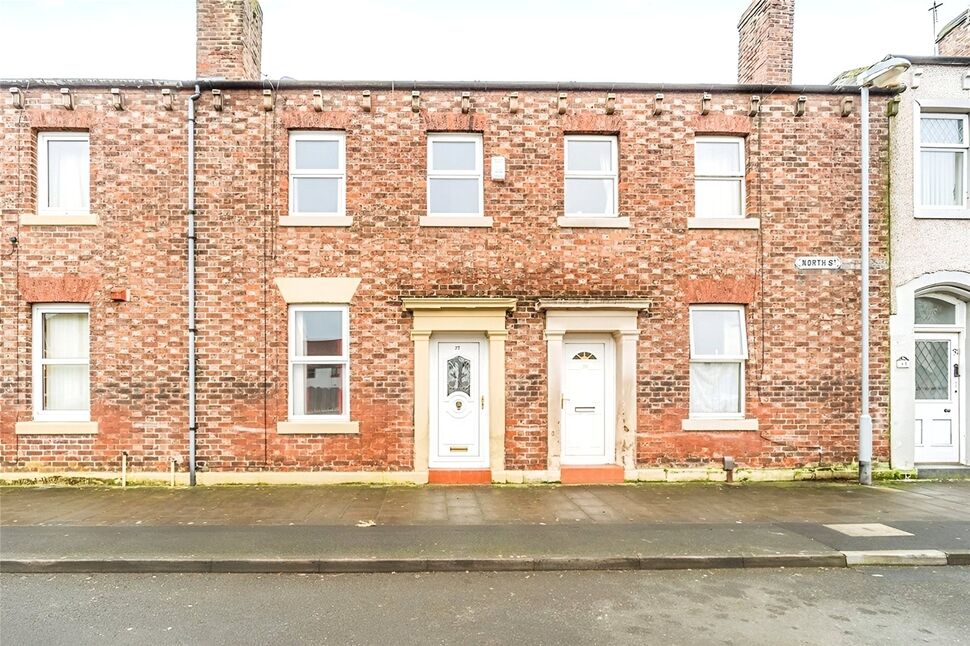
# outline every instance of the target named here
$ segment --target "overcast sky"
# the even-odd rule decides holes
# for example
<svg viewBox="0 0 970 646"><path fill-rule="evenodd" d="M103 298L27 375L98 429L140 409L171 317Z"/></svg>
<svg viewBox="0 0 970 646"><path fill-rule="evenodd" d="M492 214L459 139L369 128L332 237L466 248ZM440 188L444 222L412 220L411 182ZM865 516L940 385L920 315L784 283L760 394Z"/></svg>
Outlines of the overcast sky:
<svg viewBox="0 0 970 646"><path fill-rule="evenodd" d="M263 74L271 78L289 77L311 80L520 80L733 83L736 79L737 20L750 0L358 0L261 0L264 14ZM194 78L194 0L0 0L0 77ZM796 1L794 83L828 83L839 71L877 61L887 54L932 54L931 0L800 0ZM940 27L967 6L966 0L947 0L940 11Z"/></svg>

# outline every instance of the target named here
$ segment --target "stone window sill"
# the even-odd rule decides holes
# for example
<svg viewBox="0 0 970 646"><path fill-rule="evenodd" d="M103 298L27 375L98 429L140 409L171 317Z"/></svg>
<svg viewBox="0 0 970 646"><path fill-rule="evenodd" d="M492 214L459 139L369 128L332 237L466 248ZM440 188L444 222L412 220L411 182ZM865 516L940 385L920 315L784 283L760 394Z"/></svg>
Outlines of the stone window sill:
<svg viewBox="0 0 970 646"><path fill-rule="evenodd" d="M697 418L695 419L686 419L682 420L681 429L684 431L759 431L759 419L719 419Z"/></svg>
<svg viewBox="0 0 970 646"><path fill-rule="evenodd" d="M966 209L920 209L914 212L915 219L970 219L970 210Z"/></svg>
<svg viewBox="0 0 970 646"><path fill-rule="evenodd" d="M348 227L352 225L354 219L350 216L309 216L291 215L279 217L279 226L306 227Z"/></svg>
<svg viewBox="0 0 970 646"><path fill-rule="evenodd" d="M437 216L426 215L419 218L419 225L423 227L467 227L490 228L493 223L492 217L476 216L461 217Z"/></svg>
<svg viewBox="0 0 970 646"><path fill-rule="evenodd" d="M630 218L626 216L612 216L590 217L568 216L558 216L557 223L560 227L569 228L598 228L627 229L631 228Z"/></svg>
<svg viewBox="0 0 970 646"><path fill-rule="evenodd" d="M34 226L95 226L99 224L97 216L92 214L80 215L66 215L26 214L20 216L20 224Z"/></svg>
<svg viewBox="0 0 970 646"><path fill-rule="evenodd" d="M15 428L16 435L86 435L98 433L98 422L62 421L31 421L29 422L17 422Z"/></svg>
<svg viewBox="0 0 970 646"><path fill-rule="evenodd" d="M695 218L688 219L688 229L748 229L755 230L760 229L760 219L747 217L743 218Z"/></svg>
<svg viewBox="0 0 970 646"><path fill-rule="evenodd" d="M359 422L355 421L282 421L277 423L277 430L278 434L359 434Z"/></svg>

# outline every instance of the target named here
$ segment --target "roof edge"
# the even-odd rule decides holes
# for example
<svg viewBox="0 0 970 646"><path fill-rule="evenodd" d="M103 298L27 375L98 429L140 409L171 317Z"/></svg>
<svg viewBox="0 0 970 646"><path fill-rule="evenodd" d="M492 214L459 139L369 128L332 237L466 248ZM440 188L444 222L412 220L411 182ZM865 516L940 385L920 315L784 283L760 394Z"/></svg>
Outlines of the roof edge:
<svg viewBox="0 0 970 646"><path fill-rule="evenodd" d="M970 57L954 56L940 56L910 55L891 54L886 58L895 57L899 57L907 59L914 65L966 66L970 66Z"/></svg>
<svg viewBox="0 0 970 646"><path fill-rule="evenodd" d="M788 93L797 94L852 94L860 91L857 85L812 85L732 84L703 84L604 82L457 81L407 81L315 80L236 80L214 79L176 80L152 79L68 79L10 78L0 80L0 86L27 88L35 87L52 88L129 88L134 89L157 88L192 89L197 84L204 89L344 89L410 91L416 90L513 91L561 91L656 92L672 91L699 92L739 92L757 94ZM896 91L873 88L872 94L892 94Z"/></svg>

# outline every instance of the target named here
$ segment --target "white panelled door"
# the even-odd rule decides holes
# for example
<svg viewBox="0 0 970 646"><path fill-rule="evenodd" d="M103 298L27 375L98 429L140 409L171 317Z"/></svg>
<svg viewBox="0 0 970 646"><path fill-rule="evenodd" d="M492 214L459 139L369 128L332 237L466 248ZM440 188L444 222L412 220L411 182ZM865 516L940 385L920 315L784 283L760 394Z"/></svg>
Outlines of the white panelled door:
<svg viewBox="0 0 970 646"><path fill-rule="evenodd" d="M612 341L607 339L599 340L587 340L564 341L561 430L561 463L567 465L584 465L611 464L615 462L614 384L615 380L612 357Z"/></svg>
<svg viewBox="0 0 970 646"><path fill-rule="evenodd" d="M432 339L431 388L431 416L429 465L433 467L456 468L487 467L489 462L487 442L488 425L487 420L487 355L485 339Z"/></svg>
<svg viewBox="0 0 970 646"><path fill-rule="evenodd" d="M916 333L914 358L915 402L915 462L920 463L957 463L960 458L960 376L958 333Z"/></svg>

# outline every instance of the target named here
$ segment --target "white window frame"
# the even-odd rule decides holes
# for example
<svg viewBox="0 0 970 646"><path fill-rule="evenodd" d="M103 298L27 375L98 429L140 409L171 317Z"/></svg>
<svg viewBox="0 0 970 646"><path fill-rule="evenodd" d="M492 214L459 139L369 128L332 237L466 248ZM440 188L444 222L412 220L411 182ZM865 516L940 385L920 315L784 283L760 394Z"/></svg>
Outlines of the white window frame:
<svg viewBox="0 0 970 646"><path fill-rule="evenodd" d="M586 218L591 217L607 218L619 216L618 191L619 180L618 163L618 137L614 135L566 135L564 139L564 155L563 211L566 217ZM612 198L613 212L601 214L583 213L571 213L567 211L566 206L567 201L566 194L569 179L610 179L613 183L613 193ZM568 144L573 141L605 141L611 143L611 161L612 171L608 172L600 171L573 171L569 169Z"/></svg>
<svg viewBox="0 0 970 646"><path fill-rule="evenodd" d="M746 142L744 137L704 135L706 136L696 136L694 142L694 168L695 200L694 217L700 220L731 219L743 219L747 217L746 196L746 183L745 148ZM717 181L736 182L740 184L740 201L738 214L701 215L697 210L696 204L697 198L697 185L699 181ZM698 174L696 168L698 143L716 143L728 142L737 144L739 168L739 175L706 175Z"/></svg>
<svg viewBox="0 0 970 646"><path fill-rule="evenodd" d="M291 217L344 217L346 213L346 133L342 131L319 131L291 130L289 134L289 199L288 212ZM337 203L337 212L323 212L295 211L296 197L295 183L296 178L315 178L338 179ZM296 169L296 143L300 141L329 141L338 143L338 169Z"/></svg>
<svg viewBox="0 0 970 646"><path fill-rule="evenodd" d="M970 217L968 197L970 174L968 167L970 163L970 120L967 113L920 110L918 106L915 111L915 152L913 161L914 171L913 179L914 183L915 212L917 217ZM957 151L963 153L963 204L950 206L940 205L923 205L921 191L922 178L922 151ZM959 119L963 121L963 142L959 144L923 144L921 135L922 119Z"/></svg>
<svg viewBox="0 0 970 646"><path fill-rule="evenodd" d="M350 362L349 307L337 305L290 305L288 316L288 388L288 420L293 421L350 421ZM302 364L342 364L344 377L343 398L342 406L343 414L330 414L298 415L294 413L296 396L294 385L294 368ZM296 352L297 337L296 332L296 316L298 312L340 312L342 317L342 355L298 356Z"/></svg>
<svg viewBox="0 0 970 646"><path fill-rule="evenodd" d="M745 314L745 307L741 305L715 305L699 304L689 306L689 345L690 363L731 363L740 365L739 378L739 411L732 413L699 413L691 411L688 403L689 419L743 419L745 415L745 409L746 391L745 387L746 365L748 358L747 329ZM741 352L737 355L702 355L695 353L693 315L694 311L713 311L738 312L741 325Z"/></svg>
<svg viewBox="0 0 970 646"><path fill-rule="evenodd" d="M90 215L90 137L89 132L75 131L44 131L37 134L37 211L39 215L81 216ZM88 145L88 162L83 168L84 175L83 180L88 186L88 202L82 209L70 209L58 208L49 206L50 195L49 190L48 143L53 141L85 141Z"/></svg>
<svg viewBox="0 0 970 646"><path fill-rule="evenodd" d="M88 382L90 386L90 306L81 304L34 304L32 320L33 329L32 340L32 404L34 421L74 421L85 422L90 421L90 392L88 408L79 410L44 410L44 365L83 365L88 367ZM43 318L45 313L85 313L88 317L88 358L43 358L44 341L44 323Z"/></svg>
<svg viewBox="0 0 970 646"><path fill-rule="evenodd" d="M484 217L484 187L483 138L481 134L473 133L429 133L427 137L427 167L426 190L426 206L428 218L479 218ZM433 179L470 179L468 178L478 179L478 193L479 213L435 213L431 211L431 185ZM437 141L470 142L475 144L476 169L472 171L458 171L454 170L442 171L433 171L433 144Z"/></svg>

